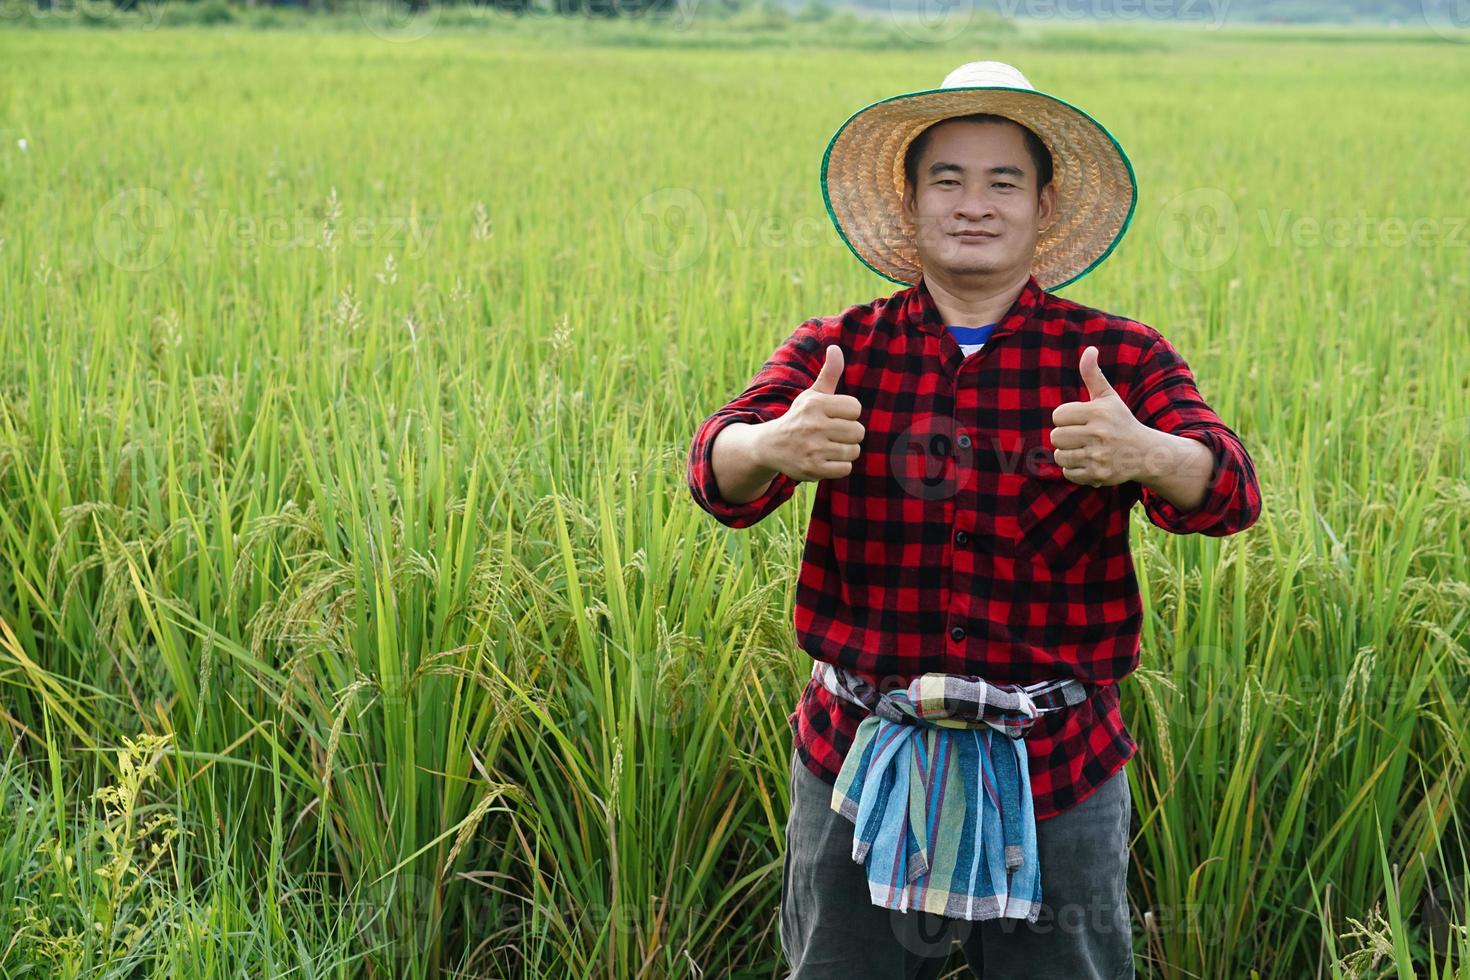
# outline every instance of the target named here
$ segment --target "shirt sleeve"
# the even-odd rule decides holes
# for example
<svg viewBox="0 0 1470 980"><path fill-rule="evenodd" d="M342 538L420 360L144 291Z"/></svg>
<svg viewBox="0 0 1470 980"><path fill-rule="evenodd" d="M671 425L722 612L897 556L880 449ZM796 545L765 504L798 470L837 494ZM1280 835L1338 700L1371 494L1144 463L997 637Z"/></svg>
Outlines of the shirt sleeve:
<svg viewBox="0 0 1470 980"><path fill-rule="evenodd" d="M687 481L694 501L723 524L733 528L743 528L757 523L791 497L800 481L778 472L764 493L752 501L737 504L726 501L719 492L711 459L715 439L723 428L735 422L758 424L782 416L799 393L809 388L816 378L825 359L824 325L821 319L811 319L798 326L765 363L747 387L733 400L704 419L697 428L688 456Z"/></svg>
<svg viewBox="0 0 1470 980"><path fill-rule="evenodd" d="M1200 395L1193 375L1182 355L1161 335L1144 354L1139 370L1139 379L1130 395L1130 407L1141 422L1161 431L1201 442L1211 450L1214 464L1202 503L1191 511L1184 511L1147 486L1139 484L1140 496L1147 517L1154 525L1174 533L1199 533L1211 536L1225 536L1251 527L1262 511L1261 491L1253 462L1238 436L1226 426Z"/></svg>

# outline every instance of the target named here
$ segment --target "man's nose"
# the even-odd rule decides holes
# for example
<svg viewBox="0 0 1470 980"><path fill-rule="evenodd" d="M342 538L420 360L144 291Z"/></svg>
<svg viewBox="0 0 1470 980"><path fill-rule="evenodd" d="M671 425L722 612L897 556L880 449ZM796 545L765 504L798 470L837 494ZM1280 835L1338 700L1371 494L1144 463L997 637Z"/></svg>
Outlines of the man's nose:
<svg viewBox="0 0 1470 980"><path fill-rule="evenodd" d="M994 203L990 196L981 191L966 192L956 206L956 216L971 219L977 219L994 214Z"/></svg>

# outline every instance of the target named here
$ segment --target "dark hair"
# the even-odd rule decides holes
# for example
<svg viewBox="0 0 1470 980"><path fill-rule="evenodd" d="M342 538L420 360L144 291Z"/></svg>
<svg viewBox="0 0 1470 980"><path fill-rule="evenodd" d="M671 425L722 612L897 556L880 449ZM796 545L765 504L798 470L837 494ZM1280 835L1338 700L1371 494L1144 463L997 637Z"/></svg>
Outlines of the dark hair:
<svg viewBox="0 0 1470 980"><path fill-rule="evenodd" d="M1039 198L1041 192L1053 179L1053 160L1050 152L1042 140L1029 128L1007 117L989 113L977 113L948 118L932 124L919 134L909 145L905 153L904 170L908 188L917 188L916 169L935 127L947 122L960 121L980 123L1007 123L1022 129L1025 145L1038 175L1037 193Z"/></svg>

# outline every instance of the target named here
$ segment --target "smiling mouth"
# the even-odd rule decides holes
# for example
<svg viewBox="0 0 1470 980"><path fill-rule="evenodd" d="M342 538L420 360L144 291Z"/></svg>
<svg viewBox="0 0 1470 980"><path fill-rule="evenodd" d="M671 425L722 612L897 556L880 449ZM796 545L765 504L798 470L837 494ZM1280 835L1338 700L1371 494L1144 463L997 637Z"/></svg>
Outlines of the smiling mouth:
<svg viewBox="0 0 1470 980"><path fill-rule="evenodd" d="M983 242L995 239L999 236L994 234L970 233L954 233L952 236L963 242Z"/></svg>

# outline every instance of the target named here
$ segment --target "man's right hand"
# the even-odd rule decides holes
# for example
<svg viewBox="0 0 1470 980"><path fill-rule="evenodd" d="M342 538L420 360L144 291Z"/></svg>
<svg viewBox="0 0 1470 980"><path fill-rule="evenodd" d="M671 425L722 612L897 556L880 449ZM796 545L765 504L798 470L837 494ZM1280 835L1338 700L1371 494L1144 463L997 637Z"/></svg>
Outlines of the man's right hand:
<svg viewBox="0 0 1470 980"><path fill-rule="evenodd" d="M843 350L837 345L828 345L822 370L811 386L796 396L785 414L761 426L760 454L764 464L800 481L843 478L850 473L866 430L859 420L862 406L855 396L835 394L844 368Z"/></svg>

